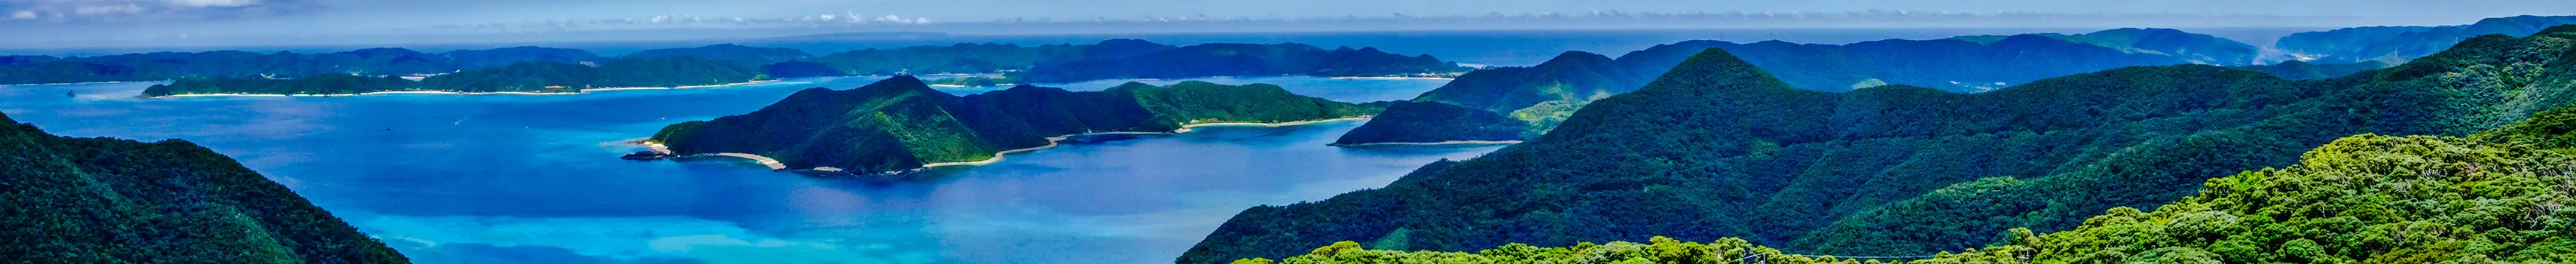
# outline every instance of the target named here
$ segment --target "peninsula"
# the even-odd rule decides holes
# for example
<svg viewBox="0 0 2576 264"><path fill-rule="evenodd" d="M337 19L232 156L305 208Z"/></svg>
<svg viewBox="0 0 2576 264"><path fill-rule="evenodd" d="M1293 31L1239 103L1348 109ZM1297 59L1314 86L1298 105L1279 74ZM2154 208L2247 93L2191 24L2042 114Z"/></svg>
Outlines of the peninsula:
<svg viewBox="0 0 2576 264"><path fill-rule="evenodd" d="M931 166L970 165L995 161L1004 153L1032 150L1050 145L1068 135L1099 133L1179 133L1196 124L1275 123L1367 117L1381 107L1341 102L1293 94L1278 86L1265 84L1234 86L1192 81L1165 86L1129 83L1101 91L1083 92L1024 85L998 91L959 96L935 90L919 78L899 76L850 90L810 89L800 91L776 103L747 114L670 125L643 142L667 147L660 156L686 156L725 153L739 153L774 159L787 168L822 168L871 173L894 173ZM650 155L630 155L629 159L651 159Z"/></svg>

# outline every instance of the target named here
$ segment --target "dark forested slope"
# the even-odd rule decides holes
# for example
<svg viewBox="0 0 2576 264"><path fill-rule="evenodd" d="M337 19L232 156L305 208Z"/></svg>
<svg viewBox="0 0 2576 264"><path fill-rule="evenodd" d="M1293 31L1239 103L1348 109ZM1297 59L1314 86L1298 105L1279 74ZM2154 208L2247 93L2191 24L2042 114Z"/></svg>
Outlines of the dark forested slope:
<svg viewBox="0 0 2576 264"><path fill-rule="evenodd" d="M1841 45L1799 44L1774 41L1745 44L1714 41L1691 41L1655 46L1613 59L1588 53L1569 52L1537 66L1496 68L1472 72L1411 101L1418 106L1400 108L1430 111L1393 110L1337 140L1339 144L1473 140L1520 140L1545 132L1591 101L1637 89L1696 52L1712 48L1723 49L1752 64L1767 69L1791 86L1811 90L1838 92L1890 84L1937 88L1948 91L1973 92L2046 78L2131 66L2182 64L2189 61L2156 53L2136 53L2040 35L2016 35L1934 40L1882 40ZM1442 104L1485 111L1475 112L1419 104ZM1515 127L1517 131L1508 133L1493 131Z"/></svg>
<svg viewBox="0 0 2576 264"><path fill-rule="evenodd" d="M8 205L0 208L0 260L28 263L405 263L409 260L285 188L219 154L180 139L151 143L105 138L70 138L51 135L0 115L0 199Z"/></svg>

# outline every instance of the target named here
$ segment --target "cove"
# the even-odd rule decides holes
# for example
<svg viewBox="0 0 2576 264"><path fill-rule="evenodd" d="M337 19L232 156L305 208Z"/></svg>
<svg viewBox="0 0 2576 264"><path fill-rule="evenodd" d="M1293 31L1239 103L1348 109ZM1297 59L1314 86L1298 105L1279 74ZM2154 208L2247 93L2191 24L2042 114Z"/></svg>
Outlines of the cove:
<svg viewBox="0 0 2576 264"><path fill-rule="evenodd" d="M1084 138L1056 148L1020 153L992 165L941 168L926 182L893 182L814 178L769 171L744 162L635 162L615 158L641 148L621 142L642 137L669 123L750 112L805 87L851 88L880 78L854 77L702 89L610 91L576 95L380 95L345 97L226 97L139 99L132 96L152 82L0 86L0 111L56 134L156 140L178 137L217 150L270 177L422 263L989 263L1087 261L1098 263L1166 263L1233 214L1250 206L1315 200L1354 190L1380 187L1404 173L1435 160L1470 158L1500 147L1389 147L1344 149L1324 145L1360 122L1337 122L1285 127L1205 127L1177 135ZM1299 93L1345 101L1401 100L1446 81L1255 77L1206 79L1225 84L1275 83ZM1098 90L1124 81L1061 84L1070 90Z"/></svg>

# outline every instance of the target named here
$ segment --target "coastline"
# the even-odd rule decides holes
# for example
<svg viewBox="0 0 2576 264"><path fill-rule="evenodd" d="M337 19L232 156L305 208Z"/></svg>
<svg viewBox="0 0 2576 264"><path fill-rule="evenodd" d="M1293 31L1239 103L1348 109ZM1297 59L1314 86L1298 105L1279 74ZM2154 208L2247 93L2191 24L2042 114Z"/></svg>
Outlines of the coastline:
<svg viewBox="0 0 2576 264"><path fill-rule="evenodd" d="M926 163L917 168L899 171L889 171L884 173L901 173L919 171L940 167L955 166L976 166L993 164L1004 160L1008 154L1027 152L1052 148L1061 146L1061 141L1082 136L1109 135L1169 135L1190 132L1192 127L1207 126L1245 126L1274 127L1304 125L1330 122L1368 120L1373 116L1352 117L1270 123L1234 122L1186 124L1172 132L1134 132L1130 131L1112 132L1094 132L1060 135L1046 138L1048 144L1041 146L1006 150L995 152L990 158L974 161L946 162ZM654 152L670 157L689 157L722 156L749 159L769 167L773 170L789 170L782 162L763 156L745 153L713 153L682 155L675 155L666 145L644 139L637 139L624 142L643 146ZM812 169L818 171L839 172L843 169L829 167L817 167Z"/></svg>
<svg viewBox="0 0 2576 264"><path fill-rule="evenodd" d="M922 165L921 169L949 166L975 166L992 164L1003 160L1007 154L1047 149L1059 146L1060 141L1078 136L1107 135L1121 134L1136 135L1167 135L1191 132L1193 127L1204 126L1249 126L1272 127L1304 125L1342 121L1367 120L1373 116L1352 117L1272 123L1231 122L1187 124L1171 132L1098 132L1062 135L1047 138L1049 144L1042 146L1018 149L1006 150L995 153L992 158L976 161L931 163Z"/></svg>
<svg viewBox="0 0 2576 264"><path fill-rule="evenodd" d="M1342 121L1364 121L1373 118L1373 116L1365 116L1298 121L1271 123L1237 122L1200 123L1186 124L1172 133L1184 133L1192 131L1192 128L1204 126L1249 126L1270 127L1291 126Z"/></svg>
<svg viewBox="0 0 2576 264"><path fill-rule="evenodd" d="M1487 140L1454 140L1452 141L1428 142L1389 142L1346 144L1335 144L1332 146L1343 147L1360 147L1383 146L1439 146L1462 145L1505 145L1522 143L1524 141L1514 140L1493 141Z"/></svg>
<svg viewBox="0 0 2576 264"><path fill-rule="evenodd" d="M160 96L143 96L151 99L168 98L195 97L332 97L401 94L475 95L578 95L601 91L648 90L663 90L709 88L780 83L785 81L779 80L761 80L748 82L711 85L703 85L668 87L617 87L584 89L572 92L470 92L448 91L381 91L347 94L241 94L235 93L213 94L183 94Z"/></svg>
<svg viewBox="0 0 2576 264"><path fill-rule="evenodd" d="M1352 76L1348 77L1330 77L1331 79L1342 80L1431 80L1454 81L1454 78L1448 77L1407 77L1385 76L1370 77L1364 76Z"/></svg>
<svg viewBox="0 0 2576 264"><path fill-rule="evenodd" d="M1163 135L1176 134L1172 132L1094 132L1088 133L1061 135L1047 138L1048 144L1041 146L1017 149L1005 150L997 152L991 157L983 160L975 161L927 163L922 165L921 169L949 166L974 166L987 165L1004 160L1007 154L1033 151L1052 148L1060 146L1060 141L1080 136L1111 135Z"/></svg>

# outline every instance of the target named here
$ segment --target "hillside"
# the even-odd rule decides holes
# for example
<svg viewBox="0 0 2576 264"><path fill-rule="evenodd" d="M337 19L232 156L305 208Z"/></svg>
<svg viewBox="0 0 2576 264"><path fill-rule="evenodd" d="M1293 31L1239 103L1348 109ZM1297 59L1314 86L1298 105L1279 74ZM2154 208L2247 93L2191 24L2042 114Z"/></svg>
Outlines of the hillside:
<svg viewBox="0 0 2576 264"><path fill-rule="evenodd" d="M2469 25L2437 26L2394 26L2346 28L2319 32L2303 32L2283 37L2277 40L2273 47L2295 54L2315 63L2337 64L2370 61L2398 63L2442 51L2461 41L2485 34L2501 34L2513 36L2527 36L2548 27L2565 24L2576 24L2576 16L2526 16L2488 18Z"/></svg>
<svg viewBox="0 0 2576 264"><path fill-rule="evenodd" d="M2510 123L2576 99L2576 74L2568 70L2576 26L2565 26L2534 37L2482 36L2445 52L2390 69L2325 80L2295 81L2254 72L2199 65L2135 67L2043 80L1986 93L1960 94L1903 86L1871 88L1840 94L1799 90L1721 49L1703 52L1642 89L1592 103L1545 136L1471 160L1435 163L1382 188L1348 193L1324 201L1247 209L1182 256L1183 263L1217 263L1244 257L1286 257L1337 241L1362 241L1378 247L1411 250L1464 251L1520 243L1549 247L1652 236L1704 242L1728 236L1814 254L1909 255L1985 245L2007 229L2068 230L2084 224L2081 217L2116 207L2152 207L2199 192L2202 182L2252 169L2297 165L2298 153L2349 134L2461 136Z"/></svg>
<svg viewBox="0 0 2576 264"><path fill-rule="evenodd" d="M2576 261L2576 212L2562 207L2576 202L2576 190L2567 183L2576 180L2576 158L2557 152L2576 143L2565 139L2576 113L2561 110L2549 117L2548 129L2502 130L2479 134L2477 139L2520 138L2540 140L2520 142L2421 136L2409 137L2360 135L2343 138L2302 154L2299 162L2286 168L2253 170L2205 181L2198 194L2146 211L2121 206L2087 218L2084 223L2067 231L2039 234L2017 228L1999 237L1997 245L1957 249L1937 257L1904 259L1916 263L2432 263L2499 261L2517 263ZM1275 263L1606 263L1625 260L1640 263L1722 263L1746 259L1748 254L1771 263L1861 263L1850 259L1808 258L1730 238L1702 244L1655 236L1646 244L1619 242L1540 248L1517 243L1475 253L1418 251L1364 250L1359 243L1341 242ZM1267 258L1234 263L1271 263ZM1946 191L1970 191L1974 188L1953 188Z"/></svg>
<svg viewBox="0 0 2576 264"><path fill-rule="evenodd" d="M1474 71L1413 100L1411 110L1393 110L1337 140L1337 144L1471 140L1522 140L1546 132L1591 101L1637 89L1696 52L1710 48L1723 49L1756 66L1769 69L1791 86L1811 90L1838 92L1890 84L1934 88L1957 92L1973 92L2046 78L2131 66L2183 64L2189 61L2158 54L2133 53L2038 35L2017 35L1934 40L1884 40L1841 45L1801 44L1774 41L1745 44L1714 41L1687 41L1631 52L1614 59L1588 53L1570 52L1533 67L1509 67ZM1441 104L1483 111L1463 111L1426 104Z"/></svg>
<svg viewBox="0 0 2576 264"><path fill-rule="evenodd" d="M969 162L992 158L1000 151L1050 145L1049 137L1090 132L1171 132L1188 124L1226 122L1286 122L1362 116L1375 112L1375 108L1291 94L1279 86L1263 84L1232 86L1192 81L1162 87L1133 82L1098 92L1074 92L1056 88L1025 86L959 97L931 89L919 78L900 76L850 90L806 89L757 111L746 114L670 125L648 140L667 145L674 154L747 153L774 158L793 168L831 167L863 172L901 171L941 162Z"/></svg>
<svg viewBox="0 0 2576 264"><path fill-rule="evenodd" d="M0 254L12 262L39 263L408 263L406 258L287 189L215 152L178 139L149 143L107 138L72 138L55 136L0 115L0 176L0 197L10 205L0 211L0 240Z"/></svg>
<svg viewBox="0 0 2576 264"><path fill-rule="evenodd" d="M1347 47L1328 50L1305 44L1250 44L1212 43L1195 45L1124 57L1096 57L1059 63L1038 65L1015 77L1030 82L1048 83L1111 79L1156 78L1180 78L1218 76L1260 76L1283 75L1329 76L1397 76L1440 75L1470 70L1426 55L1405 56L1383 52L1373 48L1354 49Z"/></svg>

